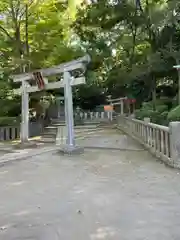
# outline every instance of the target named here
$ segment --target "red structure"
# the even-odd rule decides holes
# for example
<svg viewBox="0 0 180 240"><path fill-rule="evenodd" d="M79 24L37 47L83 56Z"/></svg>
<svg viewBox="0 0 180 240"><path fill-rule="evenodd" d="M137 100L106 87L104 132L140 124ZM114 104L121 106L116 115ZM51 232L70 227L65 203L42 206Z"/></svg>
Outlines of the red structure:
<svg viewBox="0 0 180 240"><path fill-rule="evenodd" d="M33 76L36 82L39 89L44 89L45 87L45 82L41 72L35 72L34 71Z"/></svg>

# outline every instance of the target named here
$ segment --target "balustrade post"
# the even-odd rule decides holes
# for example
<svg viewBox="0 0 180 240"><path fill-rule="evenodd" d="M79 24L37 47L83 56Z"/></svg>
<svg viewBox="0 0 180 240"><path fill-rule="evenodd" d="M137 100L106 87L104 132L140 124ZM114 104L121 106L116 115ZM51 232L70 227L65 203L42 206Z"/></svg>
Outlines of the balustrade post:
<svg viewBox="0 0 180 240"><path fill-rule="evenodd" d="M99 115L99 112L96 112L95 114L95 118L98 119Z"/></svg>
<svg viewBox="0 0 180 240"><path fill-rule="evenodd" d="M101 112L101 119L104 119L104 112Z"/></svg>
<svg viewBox="0 0 180 240"><path fill-rule="evenodd" d="M90 112L90 118L92 121L93 117L93 112Z"/></svg>
<svg viewBox="0 0 180 240"><path fill-rule="evenodd" d="M84 113L82 112L80 112L80 116L81 120L85 120L83 118Z"/></svg>
<svg viewBox="0 0 180 240"><path fill-rule="evenodd" d="M150 124L150 118L146 117L145 119L144 117L144 121L146 124L145 128L144 131L145 129L144 133L144 137L145 143L148 143L149 145L150 139L150 131L148 125L149 122Z"/></svg>
<svg viewBox="0 0 180 240"><path fill-rule="evenodd" d="M67 129L66 125L62 124L59 124L57 127L56 143L56 145L65 145L67 140Z"/></svg>
<svg viewBox="0 0 180 240"><path fill-rule="evenodd" d="M87 120L88 116L87 112L86 114L85 112L84 115L85 120Z"/></svg>
<svg viewBox="0 0 180 240"><path fill-rule="evenodd" d="M180 133L179 135L180 131L180 122L172 122L169 124L170 132L170 157L173 163L173 166L176 167L180 168Z"/></svg>
<svg viewBox="0 0 180 240"><path fill-rule="evenodd" d="M128 122L128 126L127 130L130 131L131 134L133 134L133 123L130 119Z"/></svg>

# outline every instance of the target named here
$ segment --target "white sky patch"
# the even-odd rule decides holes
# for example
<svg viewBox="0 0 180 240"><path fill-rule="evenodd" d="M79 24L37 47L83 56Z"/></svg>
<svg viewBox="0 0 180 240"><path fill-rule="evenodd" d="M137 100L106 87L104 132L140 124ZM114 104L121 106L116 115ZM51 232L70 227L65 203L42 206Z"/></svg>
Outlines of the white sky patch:
<svg viewBox="0 0 180 240"><path fill-rule="evenodd" d="M116 49L112 49L112 56L115 57L117 52Z"/></svg>

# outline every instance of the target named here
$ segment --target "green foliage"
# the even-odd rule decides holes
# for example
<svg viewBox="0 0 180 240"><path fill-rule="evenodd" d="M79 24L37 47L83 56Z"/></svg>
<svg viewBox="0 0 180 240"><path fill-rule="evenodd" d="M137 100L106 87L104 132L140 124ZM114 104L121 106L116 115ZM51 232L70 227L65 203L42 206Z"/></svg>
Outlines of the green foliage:
<svg viewBox="0 0 180 240"><path fill-rule="evenodd" d="M158 105L156 106L156 110L153 110L153 103L151 102L146 102L142 104L142 108L138 110L135 111L135 116L137 119L144 120L144 118L149 117L151 121L151 122L159 124L166 124L166 122L168 111L168 106L166 105Z"/></svg>
<svg viewBox="0 0 180 240"><path fill-rule="evenodd" d="M159 0L145 1L141 1L141 7L137 9L137 5L132 1L112 1L103 0L99 1L95 1L87 7L81 8L78 12L74 28L85 48L93 55L93 59L100 59L97 64L93 64L96 66L95 70L101 74L101 80L104 84L104 87L108 89L108 93L116 97L128 95L135 95L139 103L144 101L153 97L154 104L156 104L156 94L153 94L160 81L168 80L168 84L173 80L173 88L177 91L177 87L175 87L177 76L172 69L173 66L180 57L178 54L180 46L180 33L178 24L179 18L179 1L175 0L171 1Z"/></svg>
<svg viewBox="0 0 180 240"><path fill-rule="evenodd" d="M104 104L106 100L104 93L103 93L101 88L95 85L90 85L86 86L81 86L77 92L76 94L77 96L76 101L76 105L77 105L81 108L85 110L90 110L94 109L97 105L102 104Z"/></svg>
<svg viewBox="0 0 180 240"><path fill-rule="evenodd" d="M20 118L18 117L0 117L0 126L15 126L15 125L19 126L20 122Z"/></svg>
<svg viewBox="0 0 180 240"><path fill-rule="evenodd" d="M20 115L21 109L21 99L13 96L12 89L8 76L9 74L22 72L22 66L26 65L26 71L43 67L49 67L75 59L85 54L77 40L77 38L74 34L71 27L75 19L76 8L82 1L73 1L63 2L56 0L52 1L48 0L42 1L28 1L24 0L20 1L12 0L13 1L4 0L0 5L0 13L1 17L0 22L0 50L1 54L0 65L0 70L2 70L2 75L0 71L0 116L16 116ZM40 101L42 95L39 95L37 101ZM4 72L8 72L7 76L5 76Z"/></svg>
<svg viewBox="0 0 180 240"><path fill-rule="evenodd" d="M160 113L162 113L168 111L168 106L166 105L160 105L156 106L156 111Z"/></svg>
<svg viewBox="0 0 180 240"><path fill-rule="evenodd" d="M93 1L89 4L82 0L74 0L65 1L53 0L27 1L5 0L0 3L0 50L1 54L0 63L0 67L3 73L0 77L0 116L18 116L20 113L20 99L12 95L12 87L7 76L3 72L13 73L12 72L18 73L22 71L22 66L25 65L27 71L43 67L47 67L71 60L83 55L88 52L92 58L92 62L88 67L88 71L86 75L87 81L87 85L74 90L74 98L75 104L80 106L85 109L93 109L97 105L104 103L108 94L114 97L132 96L137 99L137 104L140 106L142 102L149 101L148 103L144 103L141 109L135 113L140 120L146 117L150 117L152 121L159 123L166 120L167 112L173 105L173 101L168 99L167 102L155 98L161 97L155 93L156 89L160 85L171 85L172 91L174 95L168 96L173 98L178 88L177 73L171 67L179 62L180 56L180 45L179 8L180 4L178 0L169 1L161 0L141 1L141 6L137 7L134 1L111 1L105 0L97 1ZM41 96L38 96L37 101L40 101ZM23 53L24 59L20 59ZM52 94L58 93L55 90Z"/></svg>
<svg viewBox="0 0 180 240"><path fill-rule="evenodd" d="M168 113L170 112L167 111L165 111L161 113L160 116L160 124L163 125L168 126L169 123L168 118Z"/></svg>
<svg viewBox="0 0 180 240"><path fill-rule="evenodd" d="M178 104L178 106L174 108L169 112L167 117L168 121L180 121L180 107Z"/></svg>

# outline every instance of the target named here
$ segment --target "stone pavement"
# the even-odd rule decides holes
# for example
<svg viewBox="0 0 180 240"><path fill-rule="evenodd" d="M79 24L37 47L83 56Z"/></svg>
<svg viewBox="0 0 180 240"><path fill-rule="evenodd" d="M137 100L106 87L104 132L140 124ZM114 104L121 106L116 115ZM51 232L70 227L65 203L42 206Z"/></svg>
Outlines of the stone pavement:
<svg viewBox="0 0 180 240"><path fill-rule="evenodd" d="M55 139L50 139L50 141L44 141L39 137L29 141L33 144L27 148L23 149L19 149L15 147L18 143L19 142L14 143L8 142L1 142L0 145L0 165L3 163L9 162L11 160L15 160L25 158L46 152L52 151L56 149L55 143ZM100 132L104 131L104 129L100 127L96 128L97 127L88 126L84 126L86 127L76 129L75 134L76 140L82 140L92 135L96 132L100 133ZM32 146L36 144L37 145L36 147Z"/></svg>
<svg viewBox="0 0 180 240"><path fill-rule="evenodd" d="M178 171L167 167L160 163L138 145L125 136L113 131L108 130L101 133L97 131L94 135L87 139L79 140L79 144L88 144L92 149L86 149L84 154L80 156L60 156L56 153L49 152L29 158L23 161L12 161L11 163L0 168L0 240L97 240L101 239L106 240L180 240L180 232L179 228L180 222L180 190L179 185L180 179L180 175ZM120 144L118 148L123 150L114 149L112 142ZM107 139L104 143L105 149L101 149L103 146L103 139Z"/></svg>
<svg viewBox="0 0 180 240"><path fill-rule="evenodd" d="M86 148L97 148L123 150L132 150L141 151L144 149L140 145L126 135L125 135L118 130L109 128L110 129L97 129L92 135L91 131L90 133L87 137L83 138L79 138L76 142L80 145L85 147Z"/></svg>

